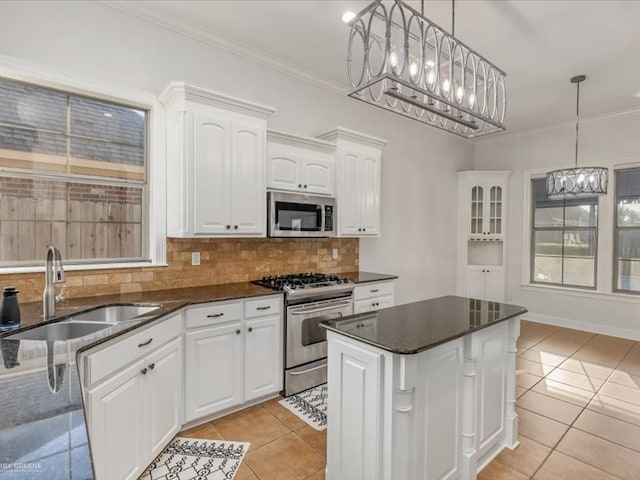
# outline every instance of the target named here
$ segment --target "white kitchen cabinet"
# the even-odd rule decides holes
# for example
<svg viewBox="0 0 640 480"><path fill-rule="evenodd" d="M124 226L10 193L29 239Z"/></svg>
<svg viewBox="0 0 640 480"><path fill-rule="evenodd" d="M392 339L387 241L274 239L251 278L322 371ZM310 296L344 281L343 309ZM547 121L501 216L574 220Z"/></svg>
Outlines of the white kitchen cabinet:
<svg viewBox="0 0 640 480"><path fill-rule="evenodd" d="M242 403L243 376L242 367L243 343L241 322L234 322L185 333L185 360L186 364L185 379L185 398L186 420L190 421Z"/></svg>
<svg viewBox="0 0 640 480"><path fill-rule="evenodd" d="M386 141L342 128L337 129L318 135L319 138L336 144L336 187L338 236L374 237L380 235L381 152L382 148L386 145Z"/></svg>
<svg viewBox="0 0 640 480"><path fill-rule="evenodd" d="M466 284L466 295L467 297L496 302L505 302L505 294L504 271L503 267L489 266L471 266L467 267Z"/></svg>
<svg viewBox="0 0 640 480"><path fill-rule="evenodd" d="M354 289L354 314L363 313L390 307L394 305L394 280L389 281L368 283L356 285Z"/></svg>
<svg viewBox="0 0 640 480"><path fill-rule="evenodd" d="M249 401L277 391L281 389L283 373L281 369L282 361L281 357L282 353L279 349L281 330L281 315L273 315L268 317L249 320L245 321L244 354L244 402Z"/></svg>
<svg viewBox="0 0 640 480"><path fill-rule="evenodd" d="M161 95L161 100L167 110L168 139L167 144L167 232L170 237L211 237L222 236L253 237L266 235L266 119L275 109L223 95L181 82L172 82Z"/></svg>
<svg viewBox="0 0 640 480"><path fill-rule="evenodd" d="M323 195L333 195L334 191L335 163L334 156L335 145L315 139L273 131L267 131L267 187L271 189Z"/></svg>
<svg viewBox="0 0 640 480"><path fill-rule="evenodd" d="M457 275L457 295L499 302L505 302L506 268L506 252L505 241L506 235L507 189L510 172L504 171L467 171L458 173L458 233L457 238L458 252Z"/></svg>
<svg viewBox="0 0 640 480"><path fill-rule="evenodd" d="M108 480L114 478L135 479L181 428L182 422L182 338L178 337L150 352L124 367L119 364L117 356L113 358L114 373L106 379L92 386L86 394L88 428L97 480Z"/></svg>
<svg viewBox="0 0 640 480"><path fill-rule="evenodd" d="M237 407L247 402L279 392L282 388L283 371L282 334L282 295L277 295L237 302L216 302L189 308L186 313L185 354L185 420L189 422Z"/></svg>

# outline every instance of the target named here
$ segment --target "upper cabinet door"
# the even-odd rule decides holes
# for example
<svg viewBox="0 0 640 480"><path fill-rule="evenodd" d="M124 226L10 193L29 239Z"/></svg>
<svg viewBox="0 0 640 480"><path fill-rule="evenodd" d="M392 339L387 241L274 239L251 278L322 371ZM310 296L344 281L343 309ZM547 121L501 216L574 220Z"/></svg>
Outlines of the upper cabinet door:
<svg viewBox="0 0 640 480"><path fill-rule="evenodd" d="M267 184L268 188L294 191L298 191L302 186L300 158L296 156L285 153L285 152L272 151L269 153L268 166L268 173Z"/></svg>
<svg viewBox="0 0 640 480"><path fill-rule="evenodd" d="M475 185L471 187L470 208L470 234L475 235L482 235L484 226L484 187L480 185Z"/></svg>
<svg viewBox="0 0 640 480"><path fill-rule="evenodd" d="M361 232L361 196L359 187L360 183L359 175L360 153L356 151L345 151L340 161L341 162L339 183L338 214L338 235L359 236Z"/></svg>
<svg viewBox="0 0 640 480"><path fill-rule="evenodd" d="M302 164L303 173L302 178L303 191L310 193L332 195L334 190L334 162L318 158L304 158Z"/></svg>
<svg viewBox="0 0 640 480"><path fill-rule="evenodd" d="M194 234L221 234L227 232L226 225L230 225L230 192L229 175L231 148L230 142L231 124L228 120L203 113L196 113L194 117L193 160L193 216Z"/></svg>
<svg viewBox="0 0 640 480"><path fill-rule="evenodd" d="M361 230L360 235L369 236L379 235L380 231L379 225L380 219L380 158L370 154L365 154L361 157L359 174L360 180L361 212Z"/></svg>
<svg viewBox="0 0 640 480"><path fill-rule="evenodd" d="M230 203L231 207L231 234L264 236L266 232L266 189L265 154L264 150L265 140L265 130L256 126L234 122L231 126L232 149L231 162L231 175L230 179L231 189Z"/></svg>
<svg viewBox="0 0 640 480"><path fill-rule="evenodd" d="M497 185L493 185L489 187L488 218L489 235L502 235L502 201L503 203L502 187Z"/></svg>

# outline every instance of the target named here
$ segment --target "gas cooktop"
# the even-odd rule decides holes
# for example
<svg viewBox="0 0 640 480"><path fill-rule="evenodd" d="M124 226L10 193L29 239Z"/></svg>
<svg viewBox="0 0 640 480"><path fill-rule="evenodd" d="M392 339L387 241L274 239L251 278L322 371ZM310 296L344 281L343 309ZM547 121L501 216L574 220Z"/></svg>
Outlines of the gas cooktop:
<svg viewBox="0 0 640 480"><path fill-rule="evenodd" d="M266 276L259 280L252 281L252 283L276 290L285 292L288 298L296 298L315 297L349 292L353 289L354 285L349 279L340 277L336 275L327 275L319 273L303 273L296 274L273 276Z"/></svg>

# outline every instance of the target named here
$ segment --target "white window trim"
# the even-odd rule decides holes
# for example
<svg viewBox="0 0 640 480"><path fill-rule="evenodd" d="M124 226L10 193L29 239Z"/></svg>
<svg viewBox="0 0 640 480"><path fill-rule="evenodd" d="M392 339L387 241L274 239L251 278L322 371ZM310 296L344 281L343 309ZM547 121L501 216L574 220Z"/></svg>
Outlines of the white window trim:
<svg viewBox="0 0 640 480"><path fill-rule="evenodd" d="M531 264L531 237L532 203L531 180L545 176L547 172L555 168L552 167L530 169L523 171L523 193L522 256L522 272L521 285L525 290L554 292L581 297L589 297L606 298L618 301L625 299L631 303L640 303L640 298L638 294L617 292L613 292L613 261L615 186L615 170L640 167L638 156L634 155L605 160L593 159L581 162L584 166L588 163L609 168L609 185L607 195L599 196L598 201L597 250L597 274L595 290L585 290L574 287L534 283L530 282Z"/></svg>
<svg viewBox="0 0 640 480"><path fill-rule="evenodd" d="M150 261L63 265L66 271L116 269L123 268L135 268L157 266L167 266L166 251L166 113L156 94L152 92L112 83L61 70L9 56L0 54L0 76L7 78L61 90L76 94L93 97L144 109L149 111L147 165L147 194L148 230L145 236ZM42 251L42 266L8 267L0 267L0 274L11 274L43 272L46 252Z"/></svg>

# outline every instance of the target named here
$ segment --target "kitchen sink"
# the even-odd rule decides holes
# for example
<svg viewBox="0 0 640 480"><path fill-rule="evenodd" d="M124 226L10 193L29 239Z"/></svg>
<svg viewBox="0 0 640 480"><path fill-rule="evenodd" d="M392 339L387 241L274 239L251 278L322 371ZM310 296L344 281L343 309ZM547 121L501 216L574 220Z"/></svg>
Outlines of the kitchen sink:
<svg viewBox="0 0 640 480"><path fill-rule="evenodd" d="M114 323L107 323L103 322L99 323L91 322L71 321L68 320L60 322L44 325L5 337L7 339L31 340L48 341L63 341L82 337L96 332L114 325Z"/></svg>
<svg viewBox="0 0 640 480"><path fill-rule="evenodd" d="M158 309L161 305L109 305L74 315L70 318L75 321L109 323L114 323L126 321L148 314Z"/></svg>

